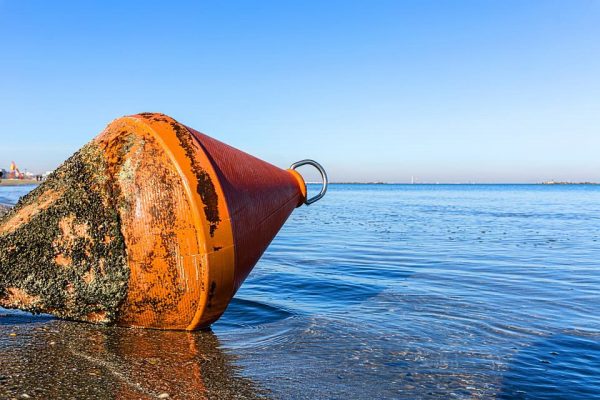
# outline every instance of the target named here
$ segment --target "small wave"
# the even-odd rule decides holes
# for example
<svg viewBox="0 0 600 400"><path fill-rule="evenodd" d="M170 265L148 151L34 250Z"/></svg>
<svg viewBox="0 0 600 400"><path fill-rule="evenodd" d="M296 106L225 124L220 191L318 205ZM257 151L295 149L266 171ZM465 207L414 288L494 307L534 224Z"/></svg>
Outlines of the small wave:
<svg viewBox="0 0 600 400"><path fill-rule="evenodd" d="M215 325L217 329L222 328L258 328L263 325L283 320L292 317L294 314L286 309L251 300L247 300L242 298L234 298L229 305L226 311L220 320Z"/></svg>

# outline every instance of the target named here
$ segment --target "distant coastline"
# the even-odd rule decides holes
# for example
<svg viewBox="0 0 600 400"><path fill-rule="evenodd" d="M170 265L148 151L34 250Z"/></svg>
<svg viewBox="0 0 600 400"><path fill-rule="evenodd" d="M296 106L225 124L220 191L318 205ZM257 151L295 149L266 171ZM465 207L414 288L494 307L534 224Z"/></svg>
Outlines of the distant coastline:
<svg viewBox="0 0 600 400"><path fill-rule="evenodd" d="M16 186L33 185L37 185L41 182L34 180L36 179L0 179L0 186Z"/></svg>
<svg viewBox="0 0 600 400"><path fill-rule="evenodd" d="M580 182L558 181L547 181L535 183L485 183L463 182L439 183L441 182L417 182L413 183L409 182L387 182L380 181L376 182L330 182L330 184L341 185L339 184L356 185L600 185L600 182ZM35 180L19 179L0 179L0 186L7 187L14 186L37 185L41 183L41 182ZM306 182L309 184L321 184L321 182Z"/></svg>
<svg viewBox="0 0 600 400"><path fill-rule="evenodd" d="M520 182L512 183L506 183L466 182L417 182L413 183L409 182L330 182L330 184L341 184L364 185L600 185L600 182L572 182L564 181L566 182L544 181L545 182L527 183ZM321 182L306 182L309 184L321 184Z"/></svg>
<svg viewBox="0 0 600 400"><path fill-rule="evenodd" d="M600 184L600 183L594 182L577 182L559 181L547 181L540 183L543 185L596 185Z"/></svg>

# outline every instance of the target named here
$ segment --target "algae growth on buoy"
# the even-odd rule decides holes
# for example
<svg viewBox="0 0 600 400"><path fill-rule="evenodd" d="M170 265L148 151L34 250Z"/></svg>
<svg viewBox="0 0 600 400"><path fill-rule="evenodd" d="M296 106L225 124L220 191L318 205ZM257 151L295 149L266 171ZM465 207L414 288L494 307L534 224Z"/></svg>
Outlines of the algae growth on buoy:
<svg viewBox="0 0 600 400"><path fill-rule="evenodd" d="M51 313L60 317L97 322L112 322L126 293L129 271L127 267L125 247L119 224L119 216L111 194L114 190L107 174L107 166L97 145L88 144L69 159L43 183L21 199L16 206L2 217L0 230L0 306L35 312Z"/></svg>

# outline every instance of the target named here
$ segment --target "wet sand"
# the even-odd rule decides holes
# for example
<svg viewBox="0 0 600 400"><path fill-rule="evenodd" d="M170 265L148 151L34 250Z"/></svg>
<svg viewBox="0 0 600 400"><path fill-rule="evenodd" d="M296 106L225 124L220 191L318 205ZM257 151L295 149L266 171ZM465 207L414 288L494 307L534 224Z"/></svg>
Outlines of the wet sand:
<svg viewBox="0 0 600 400"><path fill-rule="evenodd" d="M0 398L65 399L252 399L269 397L267 392L258 388L253 382L237 374L241 370L235 365L233 356L223 351L219 339L211 331L199 332L163 331L107 327L61 320L0 309L0 352L2 363L0 371Z"/></svg>

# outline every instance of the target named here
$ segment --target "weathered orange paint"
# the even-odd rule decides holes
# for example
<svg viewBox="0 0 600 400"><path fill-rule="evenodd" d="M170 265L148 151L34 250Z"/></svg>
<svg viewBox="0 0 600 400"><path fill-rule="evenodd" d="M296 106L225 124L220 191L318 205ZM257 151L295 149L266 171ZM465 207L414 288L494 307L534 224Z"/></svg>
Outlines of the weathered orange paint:
<svg viewBox="0 0 600 400"><path fill-rule="evenodd" d="M139 114L114 120L95 140L103 149L109 165L121 165L120 170L115 172L122 199L120 210L122 230L126 245L130 274L127 298L121 307L117 323L126 326L192 330L208 326L221 316L236 291L294 208L302 204L306 196L306 187L302 178L297 172L278 168L189 128L162 114Z"/></svg>

